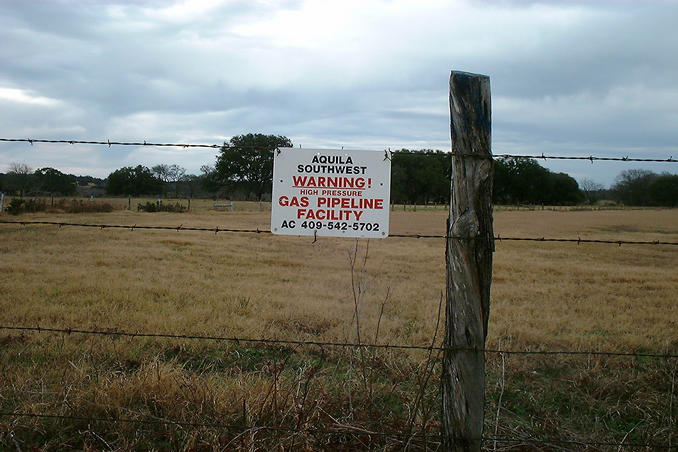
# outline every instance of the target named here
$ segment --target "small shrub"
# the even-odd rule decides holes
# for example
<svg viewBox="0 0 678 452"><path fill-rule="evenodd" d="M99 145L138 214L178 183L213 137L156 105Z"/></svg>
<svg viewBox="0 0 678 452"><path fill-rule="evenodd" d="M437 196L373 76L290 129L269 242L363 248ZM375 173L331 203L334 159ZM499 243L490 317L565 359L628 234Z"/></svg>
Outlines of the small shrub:
<svg viewBox="0 0 678 452"><path fill-rule="evenodd" d="M178 202L174 204L168 203L169 204L164 204L160 202L153 203L151 202L147 202L144 204L139 203L137 207L137 211L154 212L175 212L180 213L184 212L188 209Z"/></svg>
<svg viewBox="0 0 678 452"><path fill-rule="evenodd" d="M73 199L69 201L63 199L59 200L53 204L44 199L36 199L13 198L8 205L6 211L14 215L25 213L30 213L47 211L52 212L77 213L106 212L110 212L114 210L114 206L112 204L105 202L88 201Z"/></svg>
<svg viewBox="0 0 678 452"><path fill-rule="evenodd" d="M47 206L46 202L44 200L36 199L13 198L7 207L7 211L11 214L16 215L23 213L29 213L42 211L46 210Z"/></svg>
<svg viewBox="0 0 678 452"><path fill-rule="evenodd" d="M110 212L114 210L114 208L112 204L105 202L100 202L88 200L88 201L72 199L69 203L65 200L59 201L55 207L60 210L62 210L67 213L80 213L103 212Z"/></svg>

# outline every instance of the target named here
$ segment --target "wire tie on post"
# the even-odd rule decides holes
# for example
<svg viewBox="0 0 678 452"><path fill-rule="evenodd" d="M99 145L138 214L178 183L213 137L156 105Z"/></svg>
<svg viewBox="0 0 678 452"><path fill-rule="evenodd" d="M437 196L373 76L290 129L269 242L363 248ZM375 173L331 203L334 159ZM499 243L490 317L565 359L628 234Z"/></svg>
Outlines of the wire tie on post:
<svg viewBox="0 0 678 452"><path fill-rule="evenodd" d="M581 242L581 239L578 235L577 245L579 246Z"/></svg>
<svg viewBox="0 0 678 452"><path fill-rule="evenodd" d="M219 229L217 225L215 228L215 234L216 236L219 231Z"/></svg>
<svg viewBox="0 0 678 452"><path fill-rule="evenodd" d="M111 145L110 139L107 139L108 146L110 149Z"/></svg>
<svg viewBox="0 0 678 452"><path fill-rule="evenodd" d="M594 161L594 157L591 155L590 154L589 159L591 162L592 165Z"/></svg>

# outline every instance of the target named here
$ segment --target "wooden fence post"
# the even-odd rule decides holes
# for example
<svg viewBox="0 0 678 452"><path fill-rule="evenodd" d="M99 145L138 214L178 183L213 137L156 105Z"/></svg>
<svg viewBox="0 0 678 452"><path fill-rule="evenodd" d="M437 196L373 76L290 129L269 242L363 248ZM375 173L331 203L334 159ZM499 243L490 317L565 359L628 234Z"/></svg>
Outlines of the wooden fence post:
<svg viewBox="0 0 678 452"><path fill-rule="evenodd" d="M484 351L489 315L493 244L492 210L491 206L493 166L491 158L491 105L489 76L452 71L450 78L450 107L452 155L452 181L446 256L447 265L446 320L442 381L442 413L443 451L480 451L484 413L484 374L485 370Z"/></svg>

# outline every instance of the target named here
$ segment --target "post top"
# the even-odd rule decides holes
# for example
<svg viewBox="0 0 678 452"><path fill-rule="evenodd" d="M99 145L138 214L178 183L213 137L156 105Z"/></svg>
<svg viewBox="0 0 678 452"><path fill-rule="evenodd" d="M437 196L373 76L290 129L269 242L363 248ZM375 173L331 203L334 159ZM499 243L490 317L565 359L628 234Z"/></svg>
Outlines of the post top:
<svg viewBox="0 0 678 452"><path fill-rule="evenodd" d="M485 78L489 79L490 78L488 75L473 73L462 71L458 71L452 70L451 73L451 77L457 76L470 77Z"/></svg>

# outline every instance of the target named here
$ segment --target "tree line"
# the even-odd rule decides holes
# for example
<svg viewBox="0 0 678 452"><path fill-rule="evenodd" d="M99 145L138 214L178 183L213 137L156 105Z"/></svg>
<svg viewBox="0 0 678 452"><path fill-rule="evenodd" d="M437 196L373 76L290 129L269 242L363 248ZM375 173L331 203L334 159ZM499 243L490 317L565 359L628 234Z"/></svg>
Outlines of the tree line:
<svg viewBox="0 0 678 452"><path fill-rule="evenodd" d="M278 147L293 147L291 140L283 136L256 134L248 134L234 137L222 147L213 167L203 167L204 187L213 191L226 188L230 192L249 193L260 199L272 191L273 152ZM584 196L573 178L563 173L553 173L533 160L515 159L501 160L495 160L495 177L494 202L505 204L527 203L574 204L582 201ZM450 195L451 159L448 153L429 149L415 151L403 149L391 153L391 201L400 204L412 204L447 203Z"/></svg>
<svg viewBox="0 0 678 452"><path fill-rule="evenodd" d="M65 174L58 170L53 168L47 167L34 170L28 165L21 163L11 163L8 172L4 174L0 172L0 191L20 196L40 194L69 196L76 194L78 185L103 184L104 181L90 176L77 176L70 174Z"/></svg>
<svg viewBox="0 0 678 452"><path fill-rule="evenodd" d="M583 201L584 197L575 179L564 173L555 173L541 166L534 159L495 159L494 163L493 200L494 204L538 204L561 205L576 204ZM448 203L450 194L451 158L447 152L429 150L415 151L405 149L392 153L392 183L391 198L393 203L406 204Z"/></svg>
<svg viewBox="0 0 678 452"><path fill-rule="evenodd" d="M672 174L665 172L658 174L648 170L638 169L630 169L622 172L616 177L616 182L611 189L619 201L627 205L640 206L657 206L674 207L678 206L678 174Z"/></svg>
<svg viewBox="0 0 678 452"><path fill-rule="evenodd" d="M134 196L149 195L184 197L223 197L261 200L269 197L272 189L273 155L277 147L293 147L292 141L283 135L245 134L233 137L221 147L214 165L203 166L199 175L189 174L179 165L160 164L149 168L142 165L124 167L111 172L106 179L65 174L53 168L42 168L34 171L25 164L12 164L7 174L0 174L0 190L18 195L30 194L75 195L78 185L98 187L110 195ZM675 207L678 203L678 175L666 173L659 174L646 170L633 169L622 171L609 191L588 179L583 179L580 184L566 173L554 172L542 166L535 159L501 158L494 160L493 202L497 204L570 205L595 202L601 199L617 201L626 205ZM402 149L392 152L391 187L391 202L399 204L445 204L449 202L451 169L451 158L449 153L431 149L417 150Z"/></svg>

